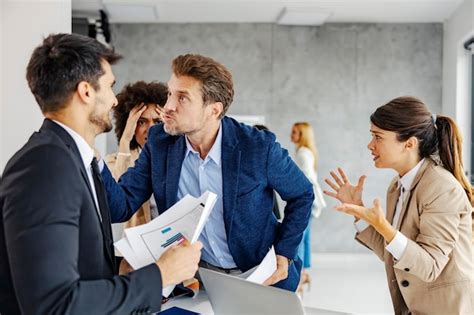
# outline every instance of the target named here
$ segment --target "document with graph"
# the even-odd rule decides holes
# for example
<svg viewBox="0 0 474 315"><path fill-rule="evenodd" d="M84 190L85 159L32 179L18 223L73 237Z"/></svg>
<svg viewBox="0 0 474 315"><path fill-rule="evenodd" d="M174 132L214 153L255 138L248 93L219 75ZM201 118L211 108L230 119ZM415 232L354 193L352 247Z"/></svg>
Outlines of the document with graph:
<svg viewBox="0 0 474 315"><path fill-rule="evenodd" d="M117 249L134 269L140 268L155 262L169 247L179 243L186 239L193 243L198 240L208 217L217 199L217 195L207 191L198 198L187 195L174 205L162 214L148 223L124 230L125 237L114 244Z"/></svg>

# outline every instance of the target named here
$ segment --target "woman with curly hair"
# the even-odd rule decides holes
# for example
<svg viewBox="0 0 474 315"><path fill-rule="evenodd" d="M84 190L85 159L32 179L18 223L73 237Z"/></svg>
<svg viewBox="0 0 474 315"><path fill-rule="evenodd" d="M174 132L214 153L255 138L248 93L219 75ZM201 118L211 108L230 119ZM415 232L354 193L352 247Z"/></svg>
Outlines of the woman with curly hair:
<svg viewBox="0 0 474 315"><path fill-rule="evenodd" d="M119 146L118 152L107 156L106 162L112 174L117 181L129 167L133 166L147 140L148 130L154 125L160 122L156 108L164 106L167 100L167 88L165 84L155 82L147 83L143 81L139 81L135 83L126 85L117 96L118 105L113 108L113 114L115 122L115 132ZM153 196L149 201L144 203L140 209L123 225L127 228L143 224L158 216L156 205ZM130 271L123 261L120 267L120 274Z"/></svg>

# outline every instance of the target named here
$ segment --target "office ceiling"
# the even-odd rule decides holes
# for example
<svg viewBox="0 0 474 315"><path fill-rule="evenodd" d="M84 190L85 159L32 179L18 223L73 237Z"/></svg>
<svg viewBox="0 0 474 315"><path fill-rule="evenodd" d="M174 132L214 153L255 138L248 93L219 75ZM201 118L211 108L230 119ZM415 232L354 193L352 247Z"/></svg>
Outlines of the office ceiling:
<svg viewBox="0 0 474 315"><path fill-rule="evenodd" d="M421 23L442 22L449 18L463 0L311 0L307 1L275 0L72 0L73 16L94 16L101 9L107 13L111 23L256 23L276 23L300 25L316 25L324 23L343 23L347 22L374 23Z"/></svg>

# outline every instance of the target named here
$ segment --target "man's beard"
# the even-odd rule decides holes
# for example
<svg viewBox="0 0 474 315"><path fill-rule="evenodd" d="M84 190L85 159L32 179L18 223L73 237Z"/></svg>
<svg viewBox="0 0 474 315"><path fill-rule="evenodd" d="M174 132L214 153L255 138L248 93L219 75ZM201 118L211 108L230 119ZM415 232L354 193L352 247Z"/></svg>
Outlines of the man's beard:
<svg viewBox="0 0 474 315"><path fill-rule="evenodd" d="M165 132L170 135L175 136L180 136L186 134L180 130L176 128L169 128L164 122L163 127Z"/></svg>
<svg viewBox="0 0 474 315"><path fill-rule="evenodd" d="M106 133L112 130L112 124L109 118L105 119L95 113L91 113L89 117L89 121L98 129L98 134L102 133Z"/></svg>
<svg viewBox="0 0 474 315"><path fill-rule="evenodd" d="M168 127L165 122L163 125L164 131L168 134L172 136L184 136L182 135L190 136L201 130L202 130L203 126L200 126L202 127L191 130L183 130L177 127Z"/></svg>

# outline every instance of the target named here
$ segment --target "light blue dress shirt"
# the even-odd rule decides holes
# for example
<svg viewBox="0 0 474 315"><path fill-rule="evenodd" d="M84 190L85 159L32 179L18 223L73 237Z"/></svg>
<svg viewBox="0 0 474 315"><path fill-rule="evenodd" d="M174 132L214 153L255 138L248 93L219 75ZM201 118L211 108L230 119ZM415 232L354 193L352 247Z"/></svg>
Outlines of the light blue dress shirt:
<svg viewBox="0 0 474 315"><path fill-rule="evenodd" d="M216 139L210 151L204 160L200 157L198 152L193 149L186 137L186 144L187 148L183 162L178 187L178 199L183 198L187 193L194 197L198 197L203 194L207 190L217 195L217 200L199 239L203 244L201 259L215 266L226 268L235 268L236 266L228 246L223 214L222 181L221 149L222 143L222 126L220 126Z"/></svg>

